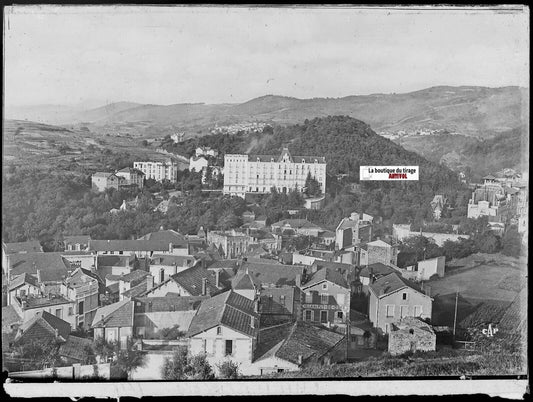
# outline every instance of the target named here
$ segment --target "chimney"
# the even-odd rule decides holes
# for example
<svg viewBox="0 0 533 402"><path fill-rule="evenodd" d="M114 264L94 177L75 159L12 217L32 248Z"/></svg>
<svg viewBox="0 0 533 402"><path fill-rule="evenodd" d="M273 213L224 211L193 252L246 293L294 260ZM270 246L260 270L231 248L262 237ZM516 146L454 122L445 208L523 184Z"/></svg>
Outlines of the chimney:
<svg viewBox="0 0 533 402"><path fill-rule="evenodd" d="M362 212L360 212L359 215L359 220L363 221L364 217L364 213Z"/></svg>
<svg viewBox="0 0 533 402"><path fill-rule="evenodd" d="M251 320L250 325L252 329L255 329L255 317L253 316L251 316Z"/></svg>
<svg viewBox="0 0 533 402"><path fill-rule="evenodd" d="M173 275L177 274L177 261L174 265L173 270Z"/></svg>
<svg viewBox="0 0 533 402"><path fill-rule="evenodd" d="M56 328L54 329L55 337L57 338L59 335L58 329Z"/></svg>
<svg viewBox="0 0 533 402"><path fill-rule="evenodd" d="M101 321L103 325L104 323L104 319L105 317L103 313L101 316Z"/></svg>
<svg viewBox="0 0 533 402"><path fill-rule="evenodd" d="M154 286L154 279L152 275L148 275L146 278L146 289L147 291L153 288Z"/></svg>
<svg viewBox="0 0 533 402"><path fill-rule="evenodd" d="M27 301L26 300L22 300L21 305L22 303L22 309L26 309L27 305Z"/></svg>
<svg viewBox="0 0 533 402"><path fill-rule="evenodd" d="M302 355L298 355L298 365L302 365L303 363L303 357Z"/></svg>
<svg viewBox="0 0 533 402"><path fill-rule="evenodd" d="M189 310L194 310L194 303L191 299L191 301L189 301Z"/></svg>
<svg viewBox="0 0 533 402"><path fill-rule="evenodd" d="M205 296L206 295L207 287L207 278L202 278L202 296Z"/></svg>
<svg viewBox="0 0 533 402"><path fill-rule="evenodd" d="M220 270L216 270L215 273L215 286L218 288L220 288Z"/></svg>
<svg viewBox="0 0 533 402"><path fill-rule="evenodd" d="M259 305L260 301L259 297L257 297L254 302L254 312L258 314L259 312Z"/></svg>
<svg viewBox="0 0 533 402"><path fill-rule="evenodd" d="M36 273L37 275L37 282L40 283L42 282L41 271L40 269L37 269Z"/></svg>
<svg viewBox="0 0 533 402"><path fill-rule="evenodd" d="M297 276L296 274L296 280L295 278L296 285L297 287L301 287L302 281L302 275L298 274Z"/></svg>
<svg viewBox="0 0 533 402"><path fill-rule="evenodd" d="M173 252L173 245L171 241L169 244L169 247L168 252L171 253Z"/></svg>

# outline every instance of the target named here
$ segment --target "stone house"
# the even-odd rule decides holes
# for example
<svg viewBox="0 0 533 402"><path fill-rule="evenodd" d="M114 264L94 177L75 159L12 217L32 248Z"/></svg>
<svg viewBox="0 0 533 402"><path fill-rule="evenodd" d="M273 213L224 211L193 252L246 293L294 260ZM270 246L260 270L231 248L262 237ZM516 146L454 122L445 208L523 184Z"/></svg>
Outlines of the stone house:
<svg viewBox="0 0 533 402"><path fill-rule="evenodd" d="M132 186L136 186L140 189L142 189L144 184L144 180L145 174L141 171L137 169L129 167L126 167L117 171L114 175L124 178L126 184Z"/></svg>
<svg viewBox="0 0 533 402"><path fill-rule="evenodd" d="M346 360L346 341L345 336L319 325L306 322L299 321L292 323L288 323L264 329L259 332L259 341L252 368L251 373L258 375L263 375L288 371L296 371L310 365L327 365Z"/></svg>
<svg viewBox="0 0 533 402"><path fill-rule="evenodd" d="M19 328L14 340L15 344L23 344L32 341L38 341L46 343L59 342L65 342L69 335L71 330L71 325L67 322L45 311L40 311L31 319L23 323Z"/></svg>
<svg viewBox="0 0 533 402"><path fill-rule="evenodd" d="M343 218L337 226L335 233L335 243L338 250L349 247L351 247L359 243L369 242L372 237L373 217L369 215L362 213L353 212L349 217Z"/></svg>
<svg viewBox="0 0 533 402"><path fill-rule="evenodd" d="M119 342L122 349L126 349L128 341L133 337L134 313L134 301L127 298L116 303L101 307L97 311L91 327L94 331L94 340L102 338L109 342Z"/></svg>
<svg viewBox="0 0 533 402"><path fill-rule="evenodd" d="M221 250L225 258L231 259L236 258L246 252L249 244L254 243L251 237L245 233L234 230L228 231L211 231L207 233L207 241L209 245L214 245L217 249Z"/></svg>
<svg viewBox="0 0 533 402"><path fill-rule="evenodd" d="M297 286L283 286L281 287L271 287L259 289L259 301L258 310L261 326L268 326L275 325L286 322L292 322L297 320L301 315L300 305L302 292Z"/></svg>
<svg viewBox="0 0 533 402"><path fill-rule="evenodd" d="M370 295L369 298L369 318L373 325L384 333L389 333L391 330L391 324L405 317L419 317L423 319L431 319L432 315L432 298L422 292L418 286L402 277L400 273L393 273L374 280L369 286Z"/></svg>
<svg viewBox="0 0 533 402"><path fill-rule="evenodd" d="M351 295L350 276L351 266L346 264L321 262L316 261L312 265L310 275L305 274L302 278L300 286L304 295L301 308L303 321L332 325L345 325L350 312L350 301Z"/></svg>
<svg viewBox="0 0 533 402"><path fill-rule="evenodd" d="M253 355L257 342L259 327L259 321L257 313L254 309L254 302L230 290L202 302L190 325L187 335L189 339L189 353L193 355L204 354L213 368L222 362L230 360L240 365L240 371L248 373L253 360Z"/></svg>
<svg viewBox="0 0 533 402"><path fill-rule="evenodd" d="M378 238L377 240L360 245L357 247L359 254L359 265L364 266L380 262L386 265L397 265L398 248L396 245L386 242Z"/></svg>
<svg viewBox="0 0 533 402"><path fill-rule="evenodd" d="M406 352L425 351L432 351L436 350L436 335L431 326L419 318L411 317L405 317L396 322L391 324L391 332L389 333L388 344L388 352L393 355L398 355Z"/></svg>
<svg viewBox="0 0 533 402"><path fill-rule="evenodd" d="M105 286L103 282L96 274L82 268L78 268L71 273L65 279L61 285L61 294L67 299L75 301L76 326L82 328L88 328L92 322L95 314L100 304L100 296L104 294L105 290Z"/></svg>
<svg viewBox="0 0 533 402"><path fill-rule="evenodd" d="M12 305L24 324L37 315L47 312L69 323L73 331L77 326L77 315L75 310L76 302L55 294L50 293L46 296L33 297L35 296L14 297Z"/></svg>

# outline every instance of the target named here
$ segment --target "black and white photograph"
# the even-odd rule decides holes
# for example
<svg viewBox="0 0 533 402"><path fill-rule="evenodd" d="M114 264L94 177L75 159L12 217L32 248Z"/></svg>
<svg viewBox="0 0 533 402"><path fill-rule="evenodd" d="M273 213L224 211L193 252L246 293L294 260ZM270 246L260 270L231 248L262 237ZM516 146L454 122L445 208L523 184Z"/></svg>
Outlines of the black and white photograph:
<svg viewBox="0 0 533 402"><path fill-rule="evenodd" d="M520 399L529 392L528 337L529 75L529 8L524 5L473 6L163 5L19 5L3 7L2 228L2 366L4 391L11 396L113 397L151 395L433 395L478 393Z"/></svg>

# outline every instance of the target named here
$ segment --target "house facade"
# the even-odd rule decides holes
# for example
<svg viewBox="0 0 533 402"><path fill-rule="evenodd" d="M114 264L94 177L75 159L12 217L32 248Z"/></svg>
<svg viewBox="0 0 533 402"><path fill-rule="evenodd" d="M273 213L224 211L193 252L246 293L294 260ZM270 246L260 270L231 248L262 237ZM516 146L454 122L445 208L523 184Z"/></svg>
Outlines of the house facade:
<svg viewBox="0 0 533 402"><path fill-rule="evenodd" d="M108 342L119 343L122 349L126 349L128 342L133 336L134 314L134 301L129 299L125 299L116 303L101 307L97 310L91 327L94 331L94 339L96 340L100 338L104 339Z"/></svg>
<svg viewBox="0 0 533 402"><path fill-rule="evenodd" d="M99 280L98 276L82 268L78 268L71 273L63 282L61 286L61 295L70 300L75 302L76 327L85 328L89 328L91 323L100 304L100 296L104 290L104 284Z"/></svg>
<svg viewBox="0 0 533 402"><path fill-rule="evenodd" d="M364 266L380 262L386 265L397 265L398 247L379 239L374 241L358 246L359 256L359 265Z"/></svg>
<svg viewBox="0 0 533 402"><path fill-rule="evenodd" d="M134 162L133 165L134 168L140 170L144 174L146 179L153 179L157 181L161 181L166 180L173 182L177 182L178 168L178 164L170 160L165 162L147 161L142 161Z"/></svg>
<svg viewBox="0 0 533 402"><path fill-rule="evenodd" d="M405 317L418 317L424 319L431 319L432 315L432 298L425 294L420 290L411 282L401 277L400 273L392 273L375 280L369 287L370 294L369 299L369 318L373 325L384 333L390 333L392 329L391 324Z"/></svg>
<svg viewBox="0 0 533 402"><path fill-rule="evenodd" d="M388 352L393 355L399 355L407 352L426 351L436 351L436 334L431 326L418 318L412 317L405 317L395 323L391 324L392 331L389 333L388 344Z"/></svg>
<svg viewBox="0 0 533 402"><path fill-rule="evenodd" d="M287 148L284 148L280 156L226 154L224 165L225 169L223 193L244 197L246 193L269 193L273 187L280 192L286 193L293 190L303 192L308 175L314 177L320 184L322 193L325 193L326 185L326 162L324 157L308 156L292 156Z"/></svg>
<svg viewBox="0 0 533 402"><path fill-rule="evenodd" d="M211 231L207 233L207 240L208 244L213 245L218 249L222 250L225 258L230 259L236 258L247 251L248 245L252 243L253 241L251 237L245 233L234 230L228 231Z"/></svg>
<svg viewBox="0 0 533 402"><path fill-rule="evenodd" d="M349 217L343 218L337 226L335 233L335 245L338 250L354 246L359 243L370 242L372 238L373 218L372 216L362 213L353 212Z"/></svg>
<svg viewBox="0 0 533 402"><path fill-rule="evenodd" d="M75 301L70 300L58 295L52 294L48 294L48 296L43 296L33 297L35 296L18 297L14 298L12 305L15 310L20 317L23 323L28 321L37 315L46 312L51 314L69 323L73 330L77 328L77 322L76 305Z"/></svg>
<svg viewBox="0 0 533 402"><path fill-rule="evenodd" d="M351 290L347 279L343 273L339 272L336 268L325 266L310 274L310 276L305 275L302 279L301 288L303 293L301 301L302 320L308 322L312 322L331 325L345 325L350 313L350 306ZM317 260L314 264L320 263Z"/></svg>
<svg viewBox="0 0 533 402"><path fill-rule="evenodd" d="M127 185L136 186L140 189L142 189L144 184L144 178L145 176L143 172L139 170L134 168L126 167L116 172L115 175L124 178Z"/></svg>
<svg viewBox="0 0 533 402"><path fill-rule="evenodd" d="M248 372L245 368L250 366L253 360L253 354L256 347L259 328L259 320L252 301L230 290L226 292L203 301L191 323L188 331L189 345L189 351L192 355L205 354L208 361L214 367L223 362L230 360L241 365L242 372Z"/></svg>

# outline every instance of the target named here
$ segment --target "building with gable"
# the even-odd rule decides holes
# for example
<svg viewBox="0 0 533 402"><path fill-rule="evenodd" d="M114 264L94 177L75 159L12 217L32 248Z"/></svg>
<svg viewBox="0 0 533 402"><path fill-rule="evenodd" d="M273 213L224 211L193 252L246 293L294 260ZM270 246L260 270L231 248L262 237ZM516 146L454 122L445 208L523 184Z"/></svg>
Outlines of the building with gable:
<svg viewBox="0 0 533 402"><path fill-rule="evenodd" d="M321 261L315 261L311 267L311 273L303 276L300 285L303 294L301 305L302 315L301 320L308 322L312 322L330 325L345 325L350 313L350 300L351 296L350 273L353 268L351 265L339 263L332 263Z"/></svg>
<svg viewBox="0 0 533 402"><path fill-rule="evenodd" d="M435 195L433 199L430 204L431 207L433 212L433 216L435 220L440 220L443 211L447 203L447 199L442 195Z"/></svg>
<svg viewBox="0 0 533 402"><path fill-rule="evenodd" d="M230 290L203 301L191 322L187 335L189 339L189 352L193 355L204 354L212 367L229 360L239 364L242 372L248 373L247 367L251 366L256 348L259 329L259 321L257 313L254 309L255 302Z"/></svg>
<svg viewBox="0 0 533 402"><path fill-rule="evenodd" d="M402 277L401 274L395 272L381 277L370 283L369 288L370 293L369 302L369 318L373 325L384 333L388 333L392 330L391 324L405 317L417 317L431 320L432 314L432 303L433 299L424 293L418 286Z"/></svg>
<svg viewBox="0 0 533 402"><path fill-rule="evenodd" d="M297 286L284 286L280 287L275 287L261 288L258 295L259 299L258 311L260 318L261 327L275 325L286 322L293 322L297 320L301 317L301 307L302 291Z"/></svg>
<svg viewBox="0 0 533 402"><path fill-rule="evenodd" d="M133 336L134 314L134 301L129 299L125 299L115 303L98 308L91 326L94 331L94 340L101 338L113 343L119 342L122 349L126 349L128 342Z"/></svg>
<svg viewBox="0 0 533 402"><path fill-rule="evenodd" d="M64 236L63 241L65 251L88 251L89 247L89 242L91 239L89 235L73 235L71 236Z"/></svg>
<svg viewBox="0 0 533 402"><path fill-rule="evenodd" d="M349 217L343 218L337 226L335 233L335 241L336 249L340 250L345 248L349 248L359 243L370 242L372 238L372 231L374 218L368 214L353 212Z"/></svg>
<svg viewBox="0 0 533 402"><path fill-rule="evenodd" d="M389 333L388 344L388 352L393 355L399 355L407 352L426 351L436 351L436 334L431 326L419 318L413 317L405 317L391 324L391 332Z"/></svg>
<svg viewBox="0 0 533 402"><path fill-rule="evenodd" d="M387 242L378 238L378 239L370 242L357 245L356 248L359 256L358 261L358 265L365 266L380 262L386 265L392 265L397 266L398 246L391 242Z"/></svg>
<svg viewBox="0 0 533 402"><path fill-rule="evenodd" d="M271 229L272 233L281 234L281 235L294 234L306 236L319 237L320 233L324 232L324 229L317 225L305 219L286 219L281 221L277 222L271 224Z"/></svg>
<svg viewBox="0 0 533 402"><path fill-rule="evenodd" d="M131 186L135 186L142 190L143 187L145 174L141 171L137 169L129 167L126 167L122 169L115 172L115 175L119 177L124 177L126 185Z"/></svg>
<svg viewBox="0 0 533 402"><path fill-rule="evenodd" d="M66 341L71 331L71 325L67 322L46 311L41 311L36 314L29 320L24 322L19 328L14 340L15 344L23 344L33 341L37 341L45 343L62 342Z"/></svg>
<svg viewBox="0 0 533 402"><path fill-rule="evenodd" d="M162 182L163 180L167 180L173 182L177 181L178 168L178 164L170 159L164 162L148 161L139 161L133 163L133 168L139 170L144 174L146 179L153 179Z"/></svg>
<svg viewBox="0 0 533 402"><path fill-rule="evenodd" d="M289 371L297 371L306 366L319 364L326 365L346 360L346 341L345 336L316 324L299 321L262 329L259 333L260 339L253 364L253 373L257 375L264 375Z"/></svg>
<svg viewBox="0 0 533 402"><path fill-rule="evenodd" d="M324 157L312 156L292 156L289 152L288 148L284 148L280 156L258 155L226 154L224 162L224 193L244 197L246 193L269 193L273 187L279 192L286 193L293 190L304 191L308 175L315 178L319 183L323 194L326 189L326 161Z"/></svg>

